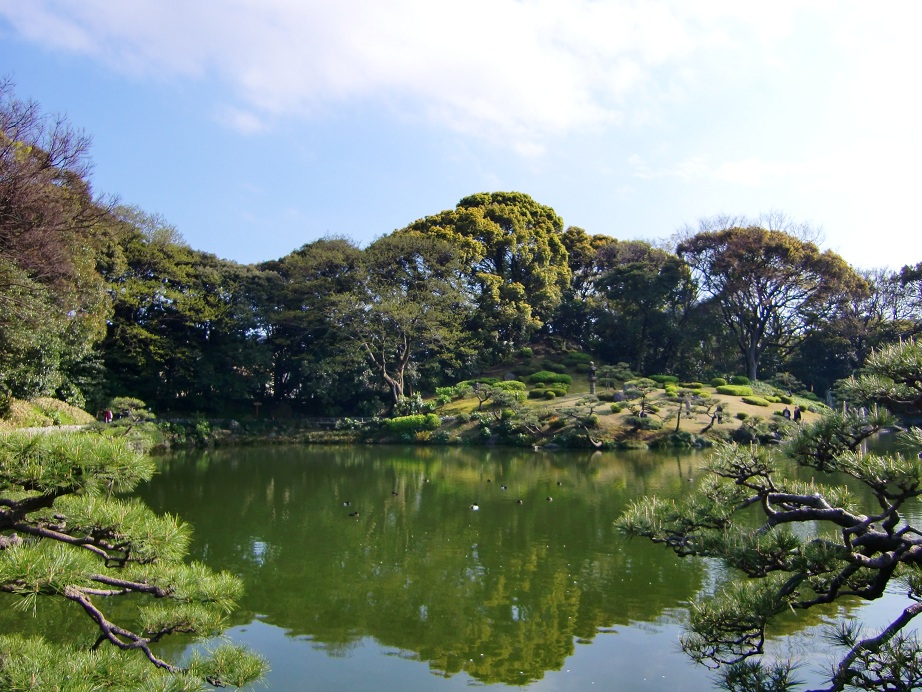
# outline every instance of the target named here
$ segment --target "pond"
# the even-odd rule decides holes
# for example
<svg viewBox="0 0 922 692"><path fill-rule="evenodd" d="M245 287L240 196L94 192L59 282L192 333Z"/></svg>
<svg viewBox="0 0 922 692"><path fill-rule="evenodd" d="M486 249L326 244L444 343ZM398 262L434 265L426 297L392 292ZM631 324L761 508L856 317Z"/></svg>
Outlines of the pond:
<svg viewBox="0 0 922 692"><path fill-rule="evenodd" d="M159 460L160 473L137 492L155 511L176 513L195 527L191 557L243 577L247 590L231 621L230 638L262 653L273 667L266 680L269 689L376 690L450 690L472 686L519 687L534 690L616 689L621 690L711 690L714 682L708 670L694 665L677 648L686 606L718 579L719 564L675 557L670 551L643 540L628 541L614 531L613 522L629 502L647 494L678 497L696 482L704 453L607 452L603 453L428 447L341 446L246 448L172 455ZM801 613L780 627L787 651L809 654L819 626L841 611L832 608L824 613ZM177 641L167 655L180 657L184 645ZM40 623L22 626L48 632Z"/></svg>

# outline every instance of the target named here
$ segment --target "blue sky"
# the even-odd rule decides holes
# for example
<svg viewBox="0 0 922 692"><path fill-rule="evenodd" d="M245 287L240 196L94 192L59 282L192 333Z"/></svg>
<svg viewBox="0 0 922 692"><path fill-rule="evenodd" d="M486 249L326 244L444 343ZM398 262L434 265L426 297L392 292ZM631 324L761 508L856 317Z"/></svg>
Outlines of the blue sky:
<svg viewBox="0 0 922 692"><path fill-rule="evenodd" d="M480 191L519 190L554 208L568 224L623 239L665 240L678 230L720 213L755 217L775 210L822 231L822 247L838 252L857 268L895 268L922 261L918 200L922 186L922 95L920 87L922 4L913 0L863 1L800 0L753 3L736 0L463 0L0 0L0 72L14 79L17 97L37 100L46 112L62 113L93 137L94 189L167 218L193 247L244 263L274 259L324 235L346 235L363 244Z"/></svg>

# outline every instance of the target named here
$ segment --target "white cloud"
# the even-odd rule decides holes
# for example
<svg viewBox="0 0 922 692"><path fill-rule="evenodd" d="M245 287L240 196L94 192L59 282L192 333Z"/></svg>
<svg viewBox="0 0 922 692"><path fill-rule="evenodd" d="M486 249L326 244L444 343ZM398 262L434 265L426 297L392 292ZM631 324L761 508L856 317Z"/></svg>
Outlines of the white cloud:
<svg viewBox="0 0 922 692"><path fill-rule="evenodd" d="M232 88L238 113L250 113L250 127L263 116L314 115L343 104L372 101L408 118L427 117L461 132L509 142L530 153L542 137L622 122L628 109L632 121L648 120L659 100L682 92L682 72L676 72L660 85L656 72L660 67L686 60L697 50L721 43L718 16L693 19L676 3L581 0L565 3L554 0L476 0L433 2L429 0L341 0L335 3L317 0L135 0L121 4L105 0L0 0L0 14L26 38L64 50L87 54L125 73L162 78L217 76ZM242 121L232 117L228 122L238 128Z"/></svg>

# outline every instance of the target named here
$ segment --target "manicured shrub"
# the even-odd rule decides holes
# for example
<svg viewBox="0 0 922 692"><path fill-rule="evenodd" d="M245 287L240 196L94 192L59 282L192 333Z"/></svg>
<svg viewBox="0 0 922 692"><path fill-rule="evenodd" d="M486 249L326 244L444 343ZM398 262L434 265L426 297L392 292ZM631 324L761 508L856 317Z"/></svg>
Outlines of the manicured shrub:
<svg viewBox="0 0 922 692"><path fill-rule="evenodd" d="M786 395L780 395L778 398L780 402L781 403L785 404L790 405L794 403L793 397Z"/></svg>
<svg viewBox="0 0 922 692"><path fill-rule="evenodd" d="M397 434L408 434L415 435L416 432L427 430L434 430L440 427L441 423L440 419L436 414L431 413L427 414L417 414L393 418L382 421L383 427L389 432Z"/></svg>
<svg viewBox="0 0 922 692"><path fill-rule="evenodd" d="M768 407L770 402L764 398L756 396L743 396L742 398L743 402L752 405Z"/></svg>
<svg viewBox="0 0 922 692"><path fill-rule="evenodd" d="M555 386L547 390L554 393L556 397L562 397L567 395L568 391L566 388L559 386L555 385Z"/></svg>
<svg viewBox="0 0 922 692"><path fill-rule="evenodd" d="M543 388L538 388L528 391L528 399L535 399L544 398L547 391Z"/></svg>
<svg viewBox="0 0 922 692"><path fill-rule="evenodd" d="M572 378L570 375L563 373L552 372L548 370L543 370L532 374L529 378L530 383L562 383L568 385L572 383Z"/></svg>
<svg viewBox="0 0 922 692"><path fill-rule="evenodd" d="M768 396L764 396L763 398L770 403L782 403L780 396L770 395Z"/></svg>
<svg viewBox="0 0 922 692"><path fill-rule="evenodd" d="M611 404L611 411L616 414L621 412L624 408L624 405L620 403L616 402Z"/></svg>
<svg viewBox="0 0 922 692"><path fill-rule="evenodd" d="M710 386L714 387L718 387L727 385L728 383L726 379L721 377L715 377L710 380Z"/></svg>
<svg viewBox="0 0 922 692"><path fill-rule="evenodd" d="M664 388L665 392L668 396L677 396L679 389L677 384L671 383L666 383Z"/></svg>
<svg viewBox="0 0 922 692"><path fill-rule="evenodd" d="M655 375L650 375L648 378L660 384L671 383L678 383L678 377L670 375L662 374L657 374Z"/></svg>
<svg viewBox="0 0 922 692"><path fill-rule="evenodd" d="M729 384L731 385L723 385L716 388L717 393L732 396L753 396L753 391L751 386Z"/></svg>
<svg viewBox="0 0 922 692"><path fill-rule="evenodd" d="M690 389L700 389L704 387L704 384L700 382L682 382L678 384L683 388Z"/></svg>
<svg viewBox="0 0 922 692"><path fill-rule="evenodd" d="M466 385L472 386L476 384L484 384L492 386L498 382L498 378L494 377L480 377L468 380L460 382L455 386Z"/></svg>
<svg viewBox="0 0 922 692"><path fill-rule="evenodd" d="M658 430L662 428L662 423L658 420L647 416L643 417L632 415L625 417L625 422L641 430Z"/></svg>
<svg viewBox="0 0 922 692"><path fill-rule="evenodd" d="M565 373L567 369L565 365L561 363L555 362L550 360L546 360L541 363L541 367L545 370L560 374Z"/></svg>
<svg viewBox="0 0 922 692"><path fill-rule="evenodd" d="M554 390L546 390L544 393L544 398L548 400L554 399L558 396L557 395Z"/></svg>
<svg viewBox="0 0 922 692"><path fill-rule="evenodd" d="M570 352L565 355L564 362L571 364L589 364L593 359L590 354L579 352Z"/></svg>
<svg viewBox="0 0 922 692"><path fill-rule="evenodd" d="M749 416L749 414L745 412L740 411L735 416L738 420L742 421L746 420Z"/></svg>
<svg viewBox="0 0 922 692"><path fill-rule="evenodd" d="M532 348L528 347L522 347L519 351L519 356L523 358L531 358L534 356L534 352Z"/></svg>
<svg viewBox="0 0 922 692"><path fill-rule="evenodd" d="M471 420L471 416L467 413L462 412L455 415L454 419L456 423L461 424L466 424Z"/></svg>
<svg viewBox="0 0 922 692"><path fill-rule="evenodd" d="M752 383L748 377L740 375L735 375L730 378L730 384L735 385L749 385Z"/></svg>
<svg viewBox="0 0 922 692"><path fill-rule="evenodd" d="M515 380L508 380L506 381L498 382L492 386L496 389L507 391L519 391L524 392L527 388L526 384L523 382Z"/></svg>

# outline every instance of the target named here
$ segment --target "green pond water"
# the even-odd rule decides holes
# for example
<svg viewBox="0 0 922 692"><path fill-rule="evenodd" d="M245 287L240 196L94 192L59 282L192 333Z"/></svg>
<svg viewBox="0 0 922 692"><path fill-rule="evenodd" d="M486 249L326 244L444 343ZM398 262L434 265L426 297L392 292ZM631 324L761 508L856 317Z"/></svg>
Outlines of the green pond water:
<svg viewBox="0 0 922 692"><path fill-rule="evenodd" d="M530 690L711 690L714 684L710 672L691 663L677 648L687 604L722 575L717 563L675 557L670 551L642 540L628 541L614 531L613 521L630 501L647 494L678 497L697 480L705 454L636 452L588 453L460 448L344 447L237 448L160 458L160 473L137 492L155 511L176 513L195 527L191 557L241 576L247 588L227 636L262 653L273 667L261 689L372 690L430 690L515 686ZM77 640L91 636L80 615L64 606L42 606L36 617L4 607L0 626ZM792 616L777 632L784 652L810 656L822 666L819 627L847 610L831 609ZM876 605L869 619L883 619L902 606L897 598ZM182 657L186 643L172 642L165 655Z"/></svg>

